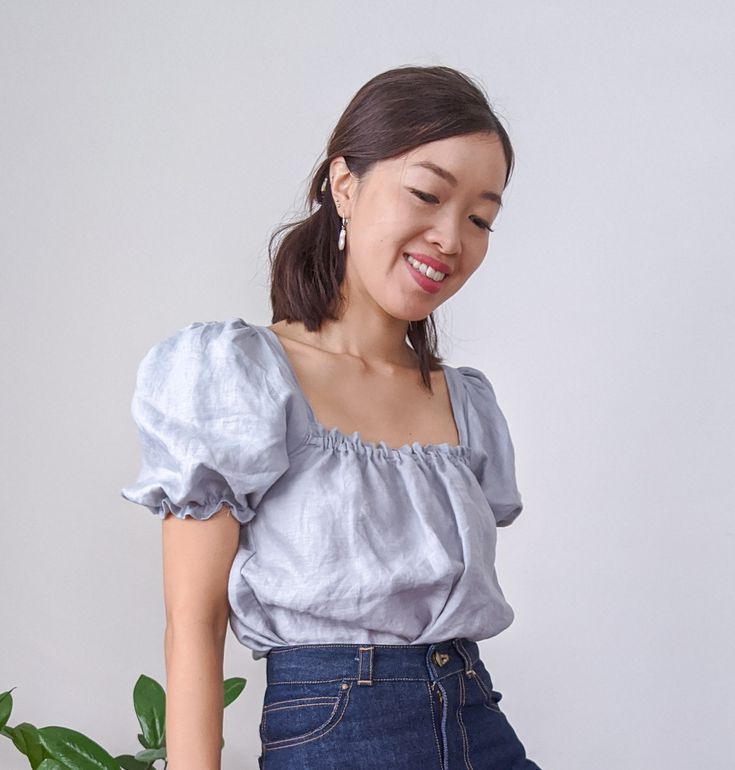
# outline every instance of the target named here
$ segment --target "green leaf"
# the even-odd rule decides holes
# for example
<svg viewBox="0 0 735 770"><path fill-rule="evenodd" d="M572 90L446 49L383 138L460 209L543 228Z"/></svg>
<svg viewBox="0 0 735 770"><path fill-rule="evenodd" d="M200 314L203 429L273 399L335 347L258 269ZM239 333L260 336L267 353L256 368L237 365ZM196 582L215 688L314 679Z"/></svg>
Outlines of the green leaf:
<svg viewBox="0 0 735 770"><path fill-rule="evenodd" d="M136 754L135 759L139 761L152 762L161 759L166 759L166 748L162 748L146 749Z"/></svg>
<svg viewBox="0 0 735 770"><path fill-rule="evenodd" d="M64 770L63 766L55 760L50 758L46 758L39 764L36 770Z"/></svg>
<svg viewBox="0 0 735 770"><path fill-rule="evenodd" d="M12 693L12 689L4 692L0 694L0 729L6 725L11 713L13 705Z"/></svg>
<svg viewBox="0 0 735 770"><path fill-rule="evenodd" d="M224 707L226 707L232 703L242 692L247 682L247 678L235 677L224 679Z"/></svg>
<svg viewBox="0 0 735 770"><path fill-rule="evenodd" d="M147 770L152 766L151 763L145 762L140 762L131 755L120 755L114 758L120 766L121 770Z"/></svg>
<svg viewBox="0 0 735 770"><path fill-rule="evenodd" d="M41 744L40 738L38 734L38 730L32 723L24 722L12 727L6 726L5 730L11 732L10 736L16 748L23 754L28 757L31 767L35 770L47 756Z"/></svg>
<svg viewBox="0 0 735 770"><path fill-rule="evenodd" d="M64 770L119 770L119 766L112 756L91 739L81 733L68 728L57 726L48 726L37 729L41 744L47 755L56 760Z"/></svg>
<svg viewBox="0 0 735 770"><path fill-rule="evenodd" d="M165 732L165 715L166 697L165 692L161 685L155 680L142 674L137 681L133 693L134 706L137 717L142 730L143 739L141 743L148 748L160 748L163 744Z"/></svg>
<svg viewBox="0 0 735 770"><path fill-rule="evenodd" d="M155 746L151 746L147 744L145 737L141 734L139 733L137 736L140 744L145 748L155 748Z"/></svg>

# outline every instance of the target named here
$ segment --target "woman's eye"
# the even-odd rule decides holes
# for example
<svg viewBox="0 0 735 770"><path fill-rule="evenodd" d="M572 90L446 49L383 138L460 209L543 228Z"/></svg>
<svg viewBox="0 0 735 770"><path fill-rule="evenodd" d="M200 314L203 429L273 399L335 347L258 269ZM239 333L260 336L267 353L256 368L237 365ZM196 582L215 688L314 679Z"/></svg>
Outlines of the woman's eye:
<svg viewBox="0 0 735 770"><path fill-rule="evenodd" d="M438 199L434 196L413 188L409 188L411 192L424 202L431 203L439 203ZM495 231L483 220L478 218L474 218L473 221L480 229L485 229L491 232Z"/></svg>
<svg viewBox="0 0 735 770"><path fill-rule="evenodd" d="M411 192L422 200L426 202L433 203L438 203L438 199L434 196L420 191L415 189L411 189Z"/></svg>
<svg viewBox="0 0 735 770"><path fill-rule="evenodd" d="M494 229L488 225L488 223L481 219L477 218L475 218L475 222L481 229L485 229L489 231L490 232L494 232Z"/></svg>

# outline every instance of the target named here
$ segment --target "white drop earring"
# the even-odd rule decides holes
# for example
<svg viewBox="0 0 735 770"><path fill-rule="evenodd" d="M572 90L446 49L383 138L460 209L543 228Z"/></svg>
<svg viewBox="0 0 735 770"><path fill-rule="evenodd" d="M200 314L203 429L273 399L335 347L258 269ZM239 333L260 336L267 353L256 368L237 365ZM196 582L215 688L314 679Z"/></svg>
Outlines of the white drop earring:
<svg viewBox="0 0 735 770"><path fill-rule="evenodd" d="M344 217L342 219L342 224L339 235L338 242L338 249L343 252L346 240L346 232L345 225L346 221Z"/></svg>
<svg viewBox="0 0 735 770"><path fill-rule="evenodd" d="M339 233L338 244L338 250L343 251L345 246L346 240L346 225L349 220L348 218L342 217L342 223L341 228ZM335 202L338 209L340 205L339 202Z"/></svg>

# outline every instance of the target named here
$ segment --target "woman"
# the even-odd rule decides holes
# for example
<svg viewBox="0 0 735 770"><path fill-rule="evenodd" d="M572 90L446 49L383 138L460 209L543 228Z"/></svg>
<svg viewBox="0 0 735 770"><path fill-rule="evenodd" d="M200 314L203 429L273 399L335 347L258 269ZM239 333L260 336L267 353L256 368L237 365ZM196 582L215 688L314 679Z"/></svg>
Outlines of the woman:
<svg viewBox="0 0 735 770"><path fill-rule="evenodd" d="M310 185L309 204L318 208L281 238L272 265L273 324L265 327L240 319L191 323L151 348L139 366L132 411L140 432L144 460L138 481L121 494L162 517L168 698L166 728L169 770L219 769L222 722L222 659L227 622L255 659L266 658L267 682L260 726L263 770L304 769L423 768L536 769L499 706L501 696L479 656L476 641L496 635L514 620L498 584L494 564L497 526L509 526L523 508L515 477L513 444L490 382L478 368L446 366L438 355L432 312L455 294L481 265L514 161L510 140L477 85L452 68L406 66L379 74L358 91L338 122Z"/></svg>

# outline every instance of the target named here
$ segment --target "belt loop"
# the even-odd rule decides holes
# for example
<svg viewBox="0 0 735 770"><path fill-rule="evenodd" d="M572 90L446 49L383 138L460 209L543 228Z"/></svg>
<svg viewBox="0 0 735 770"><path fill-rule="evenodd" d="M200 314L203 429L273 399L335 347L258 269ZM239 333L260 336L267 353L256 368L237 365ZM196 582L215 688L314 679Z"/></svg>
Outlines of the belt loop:
<svg viewBox="0 0 735 770"><path fill-rule="evenodd" d="M373 652L374 648L371 644L370 646L359 646L358 670L357 685L373 685L372 677L373 665Z"/></svg>
<svg viewBox="0 0 735 770"><path fill-rule="evenodd" d="M464 671L467 676L474 676L475 672L472 667L472 663L469 655L463 646L461 638L452 639L452 642L459 653L462 657L465 665Z"/></svg>

